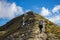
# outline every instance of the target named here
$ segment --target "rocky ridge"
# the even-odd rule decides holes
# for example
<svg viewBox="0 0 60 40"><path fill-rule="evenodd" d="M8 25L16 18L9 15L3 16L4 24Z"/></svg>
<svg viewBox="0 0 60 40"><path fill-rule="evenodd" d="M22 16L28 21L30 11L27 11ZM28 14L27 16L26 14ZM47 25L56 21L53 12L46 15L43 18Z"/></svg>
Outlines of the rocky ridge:
<svg viewBox="0 0 60 40"><path fill-rule="evenodd" d="M27 13L13 19L11 21L6 24L2 26L2 29L3 31L0 31L0 38L1 40L60 40L56 35L55 33L52 33L52 31L50 32L50 29L48 29L49 28L49 24L52 27L53 24L53 28L54 26L58 26L46 19L40 15L39 15L33 12L27 12ZM42 32L40 32L41 30L39 29L39 21L38 21L40 19L43 20L43 22L44 24L43 24L43 29L42 29ZM23 24L23 21L24 21L24 24ZM24 20L23 20L24 19ZM54 31L53 31L54 32ZM59 32L60 33L60 32ZM60 37L60 36L59 37Z"/></svg>

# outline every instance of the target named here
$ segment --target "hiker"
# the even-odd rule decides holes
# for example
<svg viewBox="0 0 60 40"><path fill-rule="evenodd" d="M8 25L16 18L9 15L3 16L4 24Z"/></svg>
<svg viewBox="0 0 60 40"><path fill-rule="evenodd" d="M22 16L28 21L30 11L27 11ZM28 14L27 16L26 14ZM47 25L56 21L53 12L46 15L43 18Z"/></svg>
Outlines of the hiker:
<svg viewBox="0 0 60 40"><path fill-rule="evenodd" d="M43 21L41 20L39 20L39 24L40 32L41 34L43 26Z"/></svg>

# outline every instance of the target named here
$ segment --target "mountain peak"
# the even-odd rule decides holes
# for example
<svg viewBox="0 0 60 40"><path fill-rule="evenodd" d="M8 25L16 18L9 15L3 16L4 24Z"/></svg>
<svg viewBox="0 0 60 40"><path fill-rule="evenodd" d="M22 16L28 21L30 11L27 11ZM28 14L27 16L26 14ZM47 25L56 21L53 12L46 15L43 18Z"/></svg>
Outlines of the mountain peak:
<svg viewBox="0 0 60 40"><path fill-rule="evenodd" d="M26 13L33 13L33 11L29 11Z"/></svg>
<svg viewBox="0 0 60 40"><path fill-rule="evenodd" d="M25 15L27 14L29 15L33 15L36 14L32 11L28 11Z"/></svg>
<svg viewBox="0 0 60 40"><path fill-rule="evenodd" d="M0 40L13 40L14 39L14 40L55 40L57 38L59 40L60 39L60 36L58 34L55 34L59 32L60 33L59 29L60 29L60 27L58 27L58 26L43 17L44 17L31 11L27 12L26 14L23 14L23 15L19 16L11 20L11 21L8 22L8 23L2 26L2 28L0 30L2 29L2 31L0 31ZM42 24L41 26L38 25ZM42 20L42 21L39 21L39 20ZM42 22L42 21L44 21ZM55 28L53 29L53 28ZM42 27L43 26L43 27ZM41 29L42 28L42 29ZM57 36L56 35L57 35ZM57 37L58 36L58 37Z"/></svg>

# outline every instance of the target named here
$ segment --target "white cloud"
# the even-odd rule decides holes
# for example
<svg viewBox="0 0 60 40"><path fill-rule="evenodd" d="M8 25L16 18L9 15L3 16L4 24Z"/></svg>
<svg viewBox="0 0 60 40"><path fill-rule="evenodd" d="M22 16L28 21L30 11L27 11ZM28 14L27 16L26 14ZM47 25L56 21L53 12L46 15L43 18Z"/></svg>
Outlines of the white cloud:
<svg viewBox="0 0 60 40"><path fill-rule="evenodd" d="M44 7L42 7L41 14L43 16L49 16L50 12L49 10Z"/></svg>
<svg viewBox="0 0 60 40"><path fill-rule="evenodd" d="M60 14L59 9L60 11L60 5L55 6L52 10L52 11L54 14L52 15L55 15L48 20L50 20L55 23L58 24L60 24Z"/></svg>
<svg viewBox="0 0 60 40"><path fill-rule="evenodd" d="M40 14L51 21L57 24L60 24L60 14L59 9L60 11L60 5L56 5L58 6L52 7L54 8L50 10L46 9L48 8L42 7L41 12Z"/></svg>
<svg viewBox="0 0 60 40"><path fill-rule="evenodd" d="M53 22L60 21L60 15L57 15L54 17L48 19Z"/></svg>
<svg viewBox="0 0 60 40"><path fill-rule="evenodd" d="M60 5L56 5L58 6L55 6L52 10L53 13L57 12L58 13L60 9Z"/></svg>
<svg viewBox="0 0 60 40"><path fill-rule="evenodd" d="M19 15L23 13L24 13L23 10L23 8L19 6L18 6L14 3L9 3L2 1L0 1L0 18L14 18L16 14L20 14Z"/></svg>
<svg viewBox="0 0 60 40"><path fill-rule="evenodd" d="M54 17L49 18L49 20L57 24L60 23L60 15L57 15Z"/></svg>

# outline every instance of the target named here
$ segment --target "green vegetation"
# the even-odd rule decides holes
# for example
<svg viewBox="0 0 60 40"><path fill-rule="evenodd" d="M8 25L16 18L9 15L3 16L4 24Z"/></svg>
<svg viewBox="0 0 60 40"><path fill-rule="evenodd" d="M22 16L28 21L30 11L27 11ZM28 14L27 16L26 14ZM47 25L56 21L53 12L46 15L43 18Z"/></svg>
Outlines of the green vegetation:
<svg viewBox="0 0 60 40"><path fill-rule="evenodd" d="M23 15L19 16L11 20L11 21L8 22L7 24L3 25L2 27L0 27L0 36L4 37L8 35L13 34L15 32L19 31L17 30L22 24L21 22L22 22L22 17L24 17L24 21L28 23L27 21L29 21L29 20L34 20L32 21L32 24L29 25L26 25L26 28L24 28L24 30L21 29L21 31L20 31L21 33L25 33L27 31L27 29L31 29L33 25L35 26L38 27L38 21L40 19L44 20L44 22L46 22L46 25L45 25L46 26L46 32L47 34L55 34L56 37L58 37L60 39L60 26L59 26L51 22L51 21L48 20L48 19L45 19L44 17L41 16L42 16L35 13L29 12L27 14L29 15L23 14ZM53 36L48 35L49 38ZM32 25L32 24L34 24ZM2 32L2 31L4 31ZM36 22L36 23L35 23ZM30 28L31 27L31 28Z"/></svg>

